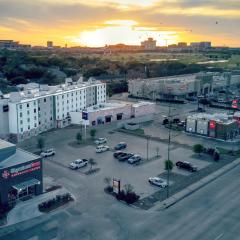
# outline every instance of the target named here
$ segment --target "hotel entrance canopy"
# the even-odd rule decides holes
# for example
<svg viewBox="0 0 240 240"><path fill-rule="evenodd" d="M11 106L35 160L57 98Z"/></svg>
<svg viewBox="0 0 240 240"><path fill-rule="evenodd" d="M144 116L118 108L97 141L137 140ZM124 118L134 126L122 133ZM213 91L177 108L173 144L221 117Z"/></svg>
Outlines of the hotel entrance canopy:
<svg viewBox="0 0 240 240"><path fill-rule="evenodd" d="M40 181L34 178L34 179L29 180L18 184L13 186L13 188L17 190L19 192L29 187L40 184Z"/></svg>

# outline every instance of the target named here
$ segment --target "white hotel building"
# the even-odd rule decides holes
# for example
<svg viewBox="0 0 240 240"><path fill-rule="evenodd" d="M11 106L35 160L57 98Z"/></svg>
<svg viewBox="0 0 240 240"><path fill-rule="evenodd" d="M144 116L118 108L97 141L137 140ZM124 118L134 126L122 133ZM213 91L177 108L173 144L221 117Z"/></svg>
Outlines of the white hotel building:
<svg viewBox="0 0 240 240"><path fill-rule="evenodd" d="M70 112L78 112L88 107L98 104L106 102L106 84L98 81L93 81L83 82L80 80L74 83L71 79L66 79L66 83L61 85L53 86L33 84L28 84L23 86L23 90L18 92L13 92L9 94L0 96L0 137L5 138L10 138L11 141L15 142L20 141L53 128L61 128L69 125L71 122Z"/></svg>

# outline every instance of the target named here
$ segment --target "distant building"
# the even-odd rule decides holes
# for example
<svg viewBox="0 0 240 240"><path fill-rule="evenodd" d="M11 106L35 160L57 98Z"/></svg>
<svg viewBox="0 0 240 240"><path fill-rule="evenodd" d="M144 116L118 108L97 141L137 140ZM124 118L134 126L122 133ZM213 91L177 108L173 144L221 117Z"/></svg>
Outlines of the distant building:
<svg viewBox="0 0 240 240"><path fill-rule="evenodd" d="M186 42L180 42L176 45L180 48L186 48L188 46Z"/></svg>
<svg viewBox="0 0 240 240"><path fill-rule="evenodd" d="M239 131L240 129L237 120L233 119L233 117L226 114L207 114L199 113L201 114L197 114L190 116L188 116L186 122L186 132L189 132L195 134L209 137L224 140L229 140L235 138L238 134L239 136Z"/></svg>
<svg viewBox="0 0 240 240"><path fill-rule="evenodd" d="M105 46L105 50L116 52L132 51L137 51L141 49L142 48L138 45L131 45L121 44L118 44L114 45L109 45Z"/></svg>
<svg viewBox="0 0 240 240"><path fill-rule="evenodd" d="M128 90L130 95L134 97L146 99L159 100L169 99L176 100L182 100L188 97L193 97L199 95L204 95L212 93L214 91L222 90L228 87L235 88L240 82L240 74L232 72L228 73L209 73L203 72L196 74L191 74L172 76L160 77L144 79L133 79L128 81Z"/></svg>
<svg viewBox="0 0 240 240"><path fill-rule="evenodd" d="M53 41L47 41L47 48L53 48Z"/></svg>
<svg viewBox="0 0 240 240"><path fill-rule="evenodd" d="M25 49L31 48L31 45L23 44L19 44L19 42L12 40L0 40L0 49Z"/></svg>
<svg viewBox="0 0 240 240"><path fill-rule="evenodd" d="M211 42L192 42L191 44L190 42L190 47L194 49L206 49L211 48Z"/></svg>
<svg viewBox="0 0 240 240"><path fill-rule="evenodd" d="M142 42L141 43L141 47L145 50L156 50L157 47L156 44L157 41L152 38L147 38L149 39Z"/></svg>

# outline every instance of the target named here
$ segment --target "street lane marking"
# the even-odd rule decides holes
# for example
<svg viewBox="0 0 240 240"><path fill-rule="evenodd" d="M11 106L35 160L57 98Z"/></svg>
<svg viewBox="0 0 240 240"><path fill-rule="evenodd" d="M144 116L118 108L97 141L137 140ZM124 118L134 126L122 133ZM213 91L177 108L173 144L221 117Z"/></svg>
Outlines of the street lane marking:
<svg viewBox="0 0 240 240"><path fill-rule="evenodd" d="M214 239L214 240L218 240L223 237L224 234L223 233L221 234Z"/></svg>

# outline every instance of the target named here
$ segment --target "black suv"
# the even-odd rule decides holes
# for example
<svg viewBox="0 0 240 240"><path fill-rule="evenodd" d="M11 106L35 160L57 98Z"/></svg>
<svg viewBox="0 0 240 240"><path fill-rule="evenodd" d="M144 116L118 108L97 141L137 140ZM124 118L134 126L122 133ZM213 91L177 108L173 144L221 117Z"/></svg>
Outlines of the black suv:
<svg viewBox="0 0 240 240"><path fill-rule="evenodd" d="M176 165L178 168L182 168L192 172L196 172L197 171L197 167L188 162L184 161L185 162L179 161L176 163Z"/></svg>
<svg viewBox="0 0 240 240"><path fill-rule="evenodd" d="M126 161L127 160L135 154L129 153L127 153L127 154L119 156L118 159L120 161Z"/></svg>

